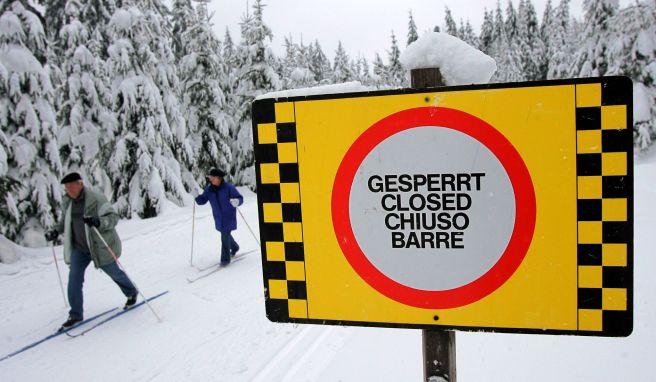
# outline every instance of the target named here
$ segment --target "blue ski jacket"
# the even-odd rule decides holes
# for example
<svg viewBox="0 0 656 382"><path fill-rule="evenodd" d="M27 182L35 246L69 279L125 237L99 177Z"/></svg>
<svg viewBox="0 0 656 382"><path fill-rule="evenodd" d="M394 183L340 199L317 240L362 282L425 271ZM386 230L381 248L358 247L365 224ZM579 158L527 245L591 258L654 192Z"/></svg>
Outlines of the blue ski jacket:
<svg viewBox="0 0 656 382"><path fill-rule="evenodd" d="M199 205L204 205L209 201L212 210L215 223L215 229L223 233L229 233L237 228L236 215L236 208L231 205L230 199L236 198L239 199L239 205L243 204L243 197L239 192L234 185L224 181L217 187L210 184L205 187L202 194L198 195L195 200Z"/></svg>

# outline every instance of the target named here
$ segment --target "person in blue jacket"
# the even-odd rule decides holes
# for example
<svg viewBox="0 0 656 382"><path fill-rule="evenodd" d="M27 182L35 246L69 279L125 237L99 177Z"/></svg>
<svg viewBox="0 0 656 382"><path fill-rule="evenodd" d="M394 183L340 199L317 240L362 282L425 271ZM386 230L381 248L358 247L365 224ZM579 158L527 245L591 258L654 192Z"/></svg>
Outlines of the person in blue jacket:
<svg viewBox="0 0 656 382"><path fill-rule="evenodd" d="M209 202L212 209L216 230L221 233L221 241L222 245L221 254L221 265L225 266L229 264L232 258L239 251L239 246L232 236L231 232L237 228L237 224L236 217L237 207L243 204L243 197L236 188L235 186L225 181L225 172L215 168L210 170L208 177L210 183L203 189L202 193L196 190L192 191L196 204L203 205Z"/></svg>

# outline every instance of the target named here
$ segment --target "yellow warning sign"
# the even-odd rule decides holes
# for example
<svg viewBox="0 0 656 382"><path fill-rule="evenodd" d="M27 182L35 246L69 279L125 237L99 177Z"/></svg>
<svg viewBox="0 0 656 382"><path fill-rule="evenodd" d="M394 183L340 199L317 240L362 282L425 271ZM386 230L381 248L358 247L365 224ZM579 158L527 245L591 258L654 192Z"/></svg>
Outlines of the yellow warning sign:
<svg viewBox="0 0 656 382"><path fill-rule="evenodd" d="M441 326L449 329L612 336L627 336L632 330L633 155L631 126L632 84L626 77L602 78L416 90L389 91L257 100L253 105L253 130L267 315L272 321L426 328Z"/></svg>

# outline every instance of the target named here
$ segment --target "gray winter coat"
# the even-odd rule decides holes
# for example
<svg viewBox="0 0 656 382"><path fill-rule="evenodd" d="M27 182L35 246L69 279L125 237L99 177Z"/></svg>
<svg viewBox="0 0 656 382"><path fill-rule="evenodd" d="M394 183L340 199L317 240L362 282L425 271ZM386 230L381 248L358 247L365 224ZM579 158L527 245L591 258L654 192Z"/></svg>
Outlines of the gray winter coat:
<svg viewBox="0 0 656 382"><path fill-rule="evenodd" d="M102 194L86 186L82 190L84 193L84 216L97 216L100 221L100 225L97 229L112 250L117 259L121 253L121 242L115 229L116 224L118 223L119 217L112 206ZM114 258L93 228L85 224L85 234L92 259L96 268L106 265L115 261ZM66 264L70 264L70 258L73 245L73 234L71 217L72 205L72 198L65 196L62 204L63 212L63 216L57 226L57 231L64 236L64 257Z"/></svg>

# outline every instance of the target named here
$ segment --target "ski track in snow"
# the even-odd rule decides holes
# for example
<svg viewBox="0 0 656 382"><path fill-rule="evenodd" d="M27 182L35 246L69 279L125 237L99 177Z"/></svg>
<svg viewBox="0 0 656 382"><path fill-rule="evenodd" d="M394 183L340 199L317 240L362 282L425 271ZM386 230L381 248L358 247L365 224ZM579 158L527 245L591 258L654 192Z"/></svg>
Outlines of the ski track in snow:
<svg viewBox="0 0 656 382"><path fill-rule="evenodd" d="M47 375L54 380L97 378L93 365L99 365L102 358L106 358L119 367L103 370L102 379L155 380L189 380L250 381L264 370L291 380L298 359L307 360L306 349L315 340L314 350L326 341L333 328L317 326L302 327L269 323L265 316L260 251L255 240L241 218L235 236L243 252L258 249L225 270L193 284L187 283L186 278L198 273L189 263L191 230L191 215L189 208L174 211L156 219L121 222L118 229L123 241L123 254L121 262L128 274L147 297L169 289L169 294L153 301L152 306L163 320L160 325L145 305L75 339L57 337L0 363L1 380L37 380ZM52 262L51 249L45 248L42 258L30 265L35 268L0 278L3 292L11 287L12 293L0 293L3 315L0 319L0 355L8 354L51 333L62 323L67 314ZM85 312L89 315L123 303L124 297L110 279L91 265L87 270L85 284ZM220 255L220 236L215 232L209 208L197 207L195 224L194 266L203 267L217 262ZM257 208L254 195L250 194L242 210L250 226L257 232ZM291 349L288 345L308 330L312 335ZM72 357L88 367L82 368L63 368ZM68 272L61 258L61 247L57 247L57 253L64 282ZM259 360L277 359L273 368ZM289 355L283 362L277 355L282 352ZM41 263L48 254L51 260Z"/></svg>
<svg viewBox="0 0 656 382"><path fill-rule="evenodd" d="M421 332L417 330L278 324L269 322L265 316L260 250L255 251L228 268L191 285L185 279L199 272L189 265L191 230L191 207L170 210L156 219L123 221L118 228L123 241L122 265L147 297L169 289L169 294L153 301L152 306L163 320L160 324L145 305L75 339L59 336L0 363L0 381L110 381L319 381L404 381L421 379ZM627 339L562 336L541 336L458 332L456 349L459 378L464 381L605 381L626 380L644 382L655 380L649 366L656 355L656 307L654 301L656 259L651 254L650 232L656 223L656 188L648 181L656 169L656 162L636 166L635 299L635 332ZM67 316L53 264L50 247L23 258L18 274L0 274L0 358L52 333ZM85 309L88 316L123 304L125 298L109 278L91 266L86 270ZM196 208L194 266L203 267L219 261L220 241L207 206ZM259 247L239 215L239 229L233 233L243 252ZM257 232L257 205L253 194L244 190L245 203L241 208L251 227ZM68 272L61 259L61 246L56 249L65 282Z"/></svg>
<svg viewBox="0 0 656 382"><path fill-rule="evenodd" d="M298 373L299 369L308 362L320 346L325 343L329 336L335 331L335 327L329 327L325 328L313 325L309 325L302 328L283 346L274 355L260 370L251 381L254 382L279 381L292 381L294 376Z"/></svg>

